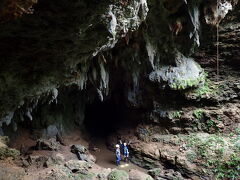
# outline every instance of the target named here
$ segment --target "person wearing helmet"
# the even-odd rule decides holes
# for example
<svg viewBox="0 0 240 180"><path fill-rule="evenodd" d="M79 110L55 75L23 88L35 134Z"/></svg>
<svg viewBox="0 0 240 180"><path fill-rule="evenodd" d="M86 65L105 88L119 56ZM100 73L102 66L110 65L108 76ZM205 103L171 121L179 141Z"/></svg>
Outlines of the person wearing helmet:
<svg viewBox="0 0 240 180"><path fill-rule="evenodd" d="M129 151L127 145L127 143L123 143L123 148L124 158L125 162L128 162L129 160Z"/></svg>
<svg viewBox="0 0 240 180"><path fill-rule="evenodd" d="M121 157L120 147L118 143L116 146L116 163L118 167L120 165Z"/></svg>
<svg viewBox="0 0 240 180"><path fill-rule="evenodd" d="M119 142L118 142L120 145L120 150L121 154L124 154L124 145L122 141L123 140L119 140Z"/></svg>

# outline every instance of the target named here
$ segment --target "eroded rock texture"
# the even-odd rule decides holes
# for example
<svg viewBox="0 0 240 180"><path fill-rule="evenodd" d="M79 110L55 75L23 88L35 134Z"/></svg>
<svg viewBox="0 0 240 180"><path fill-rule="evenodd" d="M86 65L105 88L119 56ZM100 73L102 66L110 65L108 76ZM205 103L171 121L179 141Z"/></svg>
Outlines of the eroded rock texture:
<svg viewBox="0 0 240 180"><path fill-rule="evenodd" d="M143 85L149 84L151 90L158 85L160 89L169 88L175 90L180 90L195 87L204 82L204 76L202 68L190 57L196 47L200 45L201 16L208 18L208 24L210 15L212 21L223 18L236 2L222 1L220 7L224 10L220 17L215 17L214 2L188 1L179 1L176 6L174 1L132 1L100 2L90 1L86 2L82 1L53 1L49 2L42 0L35 6L35 13L31 15L24 15L22 18L1 23L1 99L1 123L9 124L17 109L21 107L21 114L32 120L31 110L37 106L39 98L49 96L48 100L57 98L59 87L76 84L81 90L85 89L90 96L99 95L102 101L113 88L118 86L120 80L115 72L124 73L124 90L127 94L127 99L138 106L145 93L145 88L141 87L141 81ZM7 1L0 6L6 8L11 1ZM212 11L205 11L209 7ZM94 92L88 90L92 88Z"/></svg>
<svg viewBox="0 0 240 180"><path fill-rule="evenodd" d="M1 23L1 56L6 58L1 59L1 102L5 105L1 107L1 116L6 117L4 121L8 124L13 115L13 112L20 106L24 105L29 100L36 104L41 95L45 93L51 93L54 100L57 96L59 87L73 84L77 84L80 89L85 89L87 81L90 77L88 73L92 74L94 85L102 97L103 92L107 93L109 77L109 73L106 69L106 61L103 54L96 56L99 52L113 48L117 41L129 31L136 30L145 18L148 10L147 5L145 1L131 1L126 6L119 2L113 3L100 2L96 7L95 1L91 2L75 1L67 3L66 1L58 1L52 2L42 1L36 6L36 10L33 15L25 16L17 20ZM30 111L24 113L29 117ZM95 63L92 57L96 57Z"/></svg>
<svg viewBox="0 0 240 180"><path fill-rule="evenodd" d="M178 145L160 148L161 143L155 143L162 135L196 132L214 133L219 132L229 133L239 126L239 103L240 87L238 67L239 63L239 4L237 0L221 0L217 6L217 0L118 0L105 1L89 0L74 0L70 1L62 0L17 1L5 0L0 5L0 10L4 9L0 15L0 85L0 135L8 132L9 127L16 132L18 124L25 125L31 129L42 129L44 136L56 136L58 132L66 131L77 125L82 128L85 119L86 109L98 99L102 102L112 102L121 109L125 119L139 123L148 124L159 131L155 134L144 130L145 126L140 128L143 132L137 131L136 135L143 142L131 147L135 155L135 162L146 163L149 169L162 162L180 169L182 175L189 177L193 174L199 176L200 170L196 164L189 164L175 158L175 154L179 149ZM220 74L217 78L216 61L216 48L218 44L219 50ZM141 149L153 135L158 136L153 141L154 148L150 147ZM166 153L167 148L173 148L172 156ZM216 32L219 28L219 45L216 41Z"/></svg>

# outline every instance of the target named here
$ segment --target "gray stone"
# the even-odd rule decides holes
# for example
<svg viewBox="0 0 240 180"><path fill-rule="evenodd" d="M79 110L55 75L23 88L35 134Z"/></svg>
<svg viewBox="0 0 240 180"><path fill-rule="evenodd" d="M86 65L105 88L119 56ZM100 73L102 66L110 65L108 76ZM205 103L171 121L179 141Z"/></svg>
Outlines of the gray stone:
<svg viewBox="0 0 240 180"><path fill-rule="evenodd" d="M52 138L48 139L38 139L36 145L36 149L39 150L47 150L54 151L52 150L56 151L59 150L60 146L59 142L57 142L55 138Z"/></svg>
<svg viewBox="0 0 240 180"><path fill-rule="evenodd" d="M87 152L86 146L85 148L83 145L72 145L71 148L71 152L76 153L78 153L83 154Z"/></svg>
<svg viewBox="0 0 240 180"><path fill-rule="evenodd" d="M129 180L129 176L127 172L123 170L114 170L108 175L107 179L110 180Z"/></svg>
<svg viewBox="0 0 240 180"><path fill-rule="evenodd" d="M68 168L73 172L75 173L77 172L83 174L87 174L90 167L91 169L92 165L89 163L85 161L73 160L71 160L67 162L66 161L65 166Z"/></svg>
<svg viewBox="0 0 240 180"><path fill-rule="evenodd" d="M47 127L46 131L46 135L49 137L56 137L56 136L58 133L59 132L57 127L55 126L57 125L51 125Z"/></svg>

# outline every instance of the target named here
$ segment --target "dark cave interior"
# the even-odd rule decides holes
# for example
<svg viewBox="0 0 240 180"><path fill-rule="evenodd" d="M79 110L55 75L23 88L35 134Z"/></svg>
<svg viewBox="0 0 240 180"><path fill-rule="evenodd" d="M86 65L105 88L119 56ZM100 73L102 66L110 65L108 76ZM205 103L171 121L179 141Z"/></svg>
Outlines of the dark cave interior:
<svg viewBox="0 0 240 180"><path fill-rule="evenodd" d="M93 102L86 107L84 125L89 134L94 137L105 137L112 133L113 133L118 130L118 128L123 126L124 120L124 107L118 104L112 98L102 102L98 99Z"/></svg>

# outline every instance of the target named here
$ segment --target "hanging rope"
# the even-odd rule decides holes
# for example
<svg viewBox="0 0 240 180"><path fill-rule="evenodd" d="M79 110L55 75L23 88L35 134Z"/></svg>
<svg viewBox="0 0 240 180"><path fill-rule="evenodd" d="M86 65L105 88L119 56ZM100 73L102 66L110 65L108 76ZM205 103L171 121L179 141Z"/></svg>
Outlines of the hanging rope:
<svg viewBox="0 0 240 180"><path fill-rule="evenodd" d="M217 35L216 39L217 43L216 45L217 51L216 61L217 65L217 75L216 80L219 81L219 23L218 20L216 26L217 24ZM219 0L217 0L217 18L219 15Z"/></svg>

